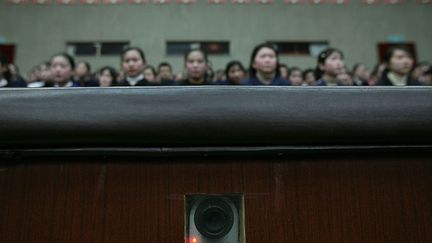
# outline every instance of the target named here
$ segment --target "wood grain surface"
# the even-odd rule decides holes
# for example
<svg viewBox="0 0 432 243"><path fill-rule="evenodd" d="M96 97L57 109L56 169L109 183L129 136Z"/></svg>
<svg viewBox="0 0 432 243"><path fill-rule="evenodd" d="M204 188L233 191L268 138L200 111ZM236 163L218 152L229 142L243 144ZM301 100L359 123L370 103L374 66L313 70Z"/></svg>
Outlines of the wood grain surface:
<svg viewBox="0 0 432 243"><path fill-rule="evenodd" d="M29 160L14 164L0 163L0 242L8 243L67 242L120 242L124 243L135 242L184 242L184 195L194 193L245 193L246 239L247 243L280 242L323 242L330 243L363 242L402 242L432 243L432 159L428 156L377 156L347 156L260 158L237 157L233 158L133 158L101 159L89 158L71 159Z"/></svg>

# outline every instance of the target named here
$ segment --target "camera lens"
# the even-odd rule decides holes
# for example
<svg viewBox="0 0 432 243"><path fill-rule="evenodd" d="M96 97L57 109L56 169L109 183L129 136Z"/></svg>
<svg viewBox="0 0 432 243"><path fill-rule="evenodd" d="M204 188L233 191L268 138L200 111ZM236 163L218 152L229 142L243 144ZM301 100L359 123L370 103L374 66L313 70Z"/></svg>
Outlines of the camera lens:
<svg viewBox="0 0 432 243"><path fill-rule="evenodd" d="M220 198L208 198L202 201L201 201L195 213L194 219L196 227L201 234L208 238L215 239L219 239L225 236L231 229L233 225L234 221L234 214L232 209L229 204Z"/></svg>

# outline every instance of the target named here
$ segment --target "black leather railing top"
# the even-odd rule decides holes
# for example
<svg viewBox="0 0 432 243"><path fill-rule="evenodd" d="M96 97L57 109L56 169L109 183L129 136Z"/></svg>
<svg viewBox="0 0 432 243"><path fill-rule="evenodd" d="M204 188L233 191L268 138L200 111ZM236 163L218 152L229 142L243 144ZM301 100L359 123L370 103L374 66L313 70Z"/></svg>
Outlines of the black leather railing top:
<svg viewBox="0 0 432 243"><path fill-rule="evenodd" d="M172 148L223 147L227 149L280 146L285 148L306 147L366 147L370 146L387 147L416 147L432 147L432 87L426 87L287 87L246 87L206 86L199 87L100 88L50 89L0 89L0 150L4 151L25 149L92 148L118 149L127 148Z"/></svg>

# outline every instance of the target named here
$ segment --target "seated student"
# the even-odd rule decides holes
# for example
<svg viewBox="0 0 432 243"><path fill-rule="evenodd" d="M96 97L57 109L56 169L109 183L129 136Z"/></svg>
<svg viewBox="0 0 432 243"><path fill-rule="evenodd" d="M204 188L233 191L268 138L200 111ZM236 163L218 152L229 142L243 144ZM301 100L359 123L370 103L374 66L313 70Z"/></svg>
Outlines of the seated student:
<svg viewBox="0 0 432 243"><path fill-rule="evenodd" d="M431 86L432 84L432 64L427 71L426 69L426 72L424 74L424 78L423 83L424 85L428 85Z"/></svg>
<svg viewBox="0 0 432 243"><path fill-rule="evenodd" d="M246 79L246 71L244 67L240 61L234 60L235 61L230 61L227 65L225 71L226 80L223 80L219 82L217 82L217 84L222 85L240 85L242 80Z"/></svg>
<svg viewBox="0 0 432 243"><path fill-rule="evenodd" d="M429 69L431 65L429 63L425 62L420 62L416 64L411 73L411 78L414 80L416 80L423 84L425 84L425 74Z"/></svg>
<svg viewBox="0 0 432 243"><path fill-rule="evenodd" d="M51 57L50 62L51 77L52 77L54 87L79 87L79 83L73 81L73 78L75 66L75 62L73 58L69 55L65 53L61 53L55 55Z"/></svg>
<svg viewBox="0 0 432 243"><path fill-rule="evenodd" d="M34 66L36 67L32 67L27 74L27 87L32 84L34 83L38 83L40 79L40 75L39 66ZM36 85L37 88L40 85ZM49 68L49 65L48 66Z"/></svg>
<svg viewBox="0 0 432 243"><path fill-rule="evenodd" d="M210 85L212 84L208 76L208 59L207 55L203 50L199 49L192 49L185 54L184 59L184 63L186 71L186 76L184 79L179 81L179 85Z"/></svg>
<svg viewBox="0 0 432 243"><path fill-rule="evenodd" d="M338 85L336 77L345 71L344 62L344 57L343 52L339 50L334 48L329 48L322 51L318 56L317 62L317 66L315 71L315 75L318 81L316 82L318 86L334 86Z"/></svg>
<svg viewBox="0 0 432 243"><path fill-rule="evenodd" d="M250 75L249 79L244 80L240 83L243 85L291 85L290 81L283 79L279 76L279 64L278 53L276 49L270 44L265 43L259 45L255 47L252 53L250 60L249 75Z"/></svg>
<svg viewBox="0 0 432 243"><path fill-rule="evenodd" d="M302 86L304 85L303 80L302 71L301 69L297 67L292 67L294 68L289 69L288 76L288 80L290 81L293 86Z"/></svg>
<svg viewBox="0 0 432 243"><path fill-rule="evenodd" d="M366 68L364 64L358 63L354 65L352 71L352 76L353 84L356 86L365 86L369 85L368 82L369 79L370 81L370 73L368 69Z"/></svg>
<svg viewBox="0 0 432 243"><path fill-rule="evenodd" d="M409 50L403 47L393 47L388 50L384 56L384 63L386 64L386 68L377 84L378 86L382 85L385 86L389 85L393 86L416 85L421 85L420 81L414 80L410 77L410 73L413 67L414 59L413 61L412 55Z"/></svg>
<svg viewBox="0 0 432 243"><path fill-rule="evenodd" d="M370 75L370 77L368 81L368 85L370 86L374 86L378 84L377 83L381 78L383 73L386 68L386 66L384 63L380 63L375 65Z"/></svg>
<svg viewBox="0 0 432 243"><path fill-rule="evenodd" d="M209 59L207 62L207 74L206 79L209 84L213 84L215 83L214 80L215 74L213 70L213 65L211 61Z"/></svg>
<svg viewBox="0 0 432 243"><path fill-rule="evenodd" d="M285 64L279 64L279 69L280 77L284 79L289 80L288 76L289 70L288 66Z"/></svg>
<svg viewBox="0 0 432 243"><path fill-rule="evenodd" d="M163 62L158 65L158 73L157 77L160 82L160 85L164 85L162 86L169 85L175 85L175 83L171 65L170 64L166 62Z"/></svg>
<svg viewBox="0 0 432 243"><path fill-rule="evenodd" d="M226 70L221 69L217 69L215 73L215 76L214 83L216 83L216 84L221 82L225 80L226 80L225 71Z"/></svg>
<svg viewBox="0 0 432 243"><path fill-rule="evenodd" d="M12 73L9 66L6 57L2 56L0 56L0 88L3 87L26 87L26 83L27 82L22 79L18 78L18 76L14 74L12 69Z"/></svg>
<svg viewBox="0 0 432 243"><path fill-rule="evenodd" d="M308 86L315 86L316 84L315 71L312 69L307 69L303 71L302 76L304 81L303 85Z"/></svg>
<svg viewBox="0 0 432 243"><path fill-rule="evenodd" d="M124 71L120 69L119 71L118 69L116 80L118 81L126 79L125 78ZM118 86L118 83L117 84Z"/></svg>
<svg viewBox="0 0 432 243"><path fill-rule="evenodd" d="M184 78L185 80L186 74L182 71L177 73L176 72L174 79L174 80L177 84L180 83Z"/></svg>
<svg viewBox="0 0 432 243"><path fill-rule="evenodd" d="M148 81L144 77L143 72L146 66L146 61L144 53L140 48L136 47L129 47L121 53L121 60L125 78L119 81L118 86L144 86L149 85Z"/></svg>
<svg viewBox="0 0 432 243"><path fill-rule="evenodd" d="M79 83L81 87L95 87L99 86L99 83L93 77L91 73L91 66L88 62L82 61L81 61L76 64L74 80Z"/></svg>
<svg viewBox="0 0 432 243"><path fill-rule="evenodd" d="M158 79L157 80L157 75L156 71L154 67L150 65L147 65L144 70L143 72L145 80L149 81L148 82L148 85L160 85L160 83Z"/></svg>
<svg viewBox="0 0 432 243"><path fill-rule="evenodd" d="M33 69L35 69L32 75L35 75L36 80L32 80L34 81L28 83L26 87L33 88L53 87L51 71L50 67L50 63L48 61L40 64L36 67Z"/></svg>
<svg viewBox="0 0 432 243"><path fill-rule="evenodd" d="M115 69L115 68L108 66L103 66L105 67L100 68L97 74L97 80L100 87L107 87L116 86L117 84L117 77L118 75L116 70Z"/></svg>
<svg viewBox="0 0 432 243"><path fill-rule="evenodd" d="M342 86L353 86L354 84L351 74L347 72L343 72L343 73L338 74L336 78L337 84L337 85Z"/></svg>
<svg viewBox="0 0 432 243"><path fill-rule="evenodd" d="M21 87L26 87L27 82L25 78L21 75L18 66L15 64L11 63L7 65L11 75L11 79L19 83Z"/></svg>

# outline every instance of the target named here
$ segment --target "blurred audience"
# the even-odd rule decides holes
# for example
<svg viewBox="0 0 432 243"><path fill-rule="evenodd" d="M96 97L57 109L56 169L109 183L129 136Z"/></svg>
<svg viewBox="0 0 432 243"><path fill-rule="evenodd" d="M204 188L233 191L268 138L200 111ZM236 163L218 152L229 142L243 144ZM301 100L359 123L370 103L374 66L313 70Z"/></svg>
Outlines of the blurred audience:
<svg viewBox="0 0 432 243"><path fill-rule="evenodd" d="M156 68L148 64L143 50L138 47L128 47L121 54L121 69L117 70L111 66L105 66L92 74L91 64L86 61L81 61L75 64L74 58L66 53L57 54L51 57L49 61L42 62L31 69L27 74L27 80L20 74L18 66L8 62L6 58L0 54L0 87L27 87L31 88L52 87L82 87L141 86L192 85L209 85L213 84L226 85L257 85L330 86L344 86L405 85L432 85L431 78L431 64L425 61L415 64L411 51L403 46L394 46L388 49L383 58L383 62L376 65L371 71L362 63L356 63L349 72L346 66L344 54L341 50L334 48L327 48L319 53L315 69L307 68L303 70L297 67L288 68L287 64L279 63L279 54L277 48L268 42L256 46L252 51L248 70L237 60L229 61L224 69L217 69L214 73L212 63L204 49L192 49L184 54L184 70L175 73L170 63L162 61Z"/></svg>

